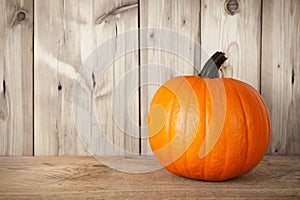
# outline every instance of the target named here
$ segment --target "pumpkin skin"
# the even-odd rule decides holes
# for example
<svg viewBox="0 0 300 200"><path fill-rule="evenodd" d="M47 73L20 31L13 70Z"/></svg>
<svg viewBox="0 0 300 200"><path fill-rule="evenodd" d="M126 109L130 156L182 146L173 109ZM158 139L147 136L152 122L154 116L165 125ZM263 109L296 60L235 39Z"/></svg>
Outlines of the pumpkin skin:
<svg viewBox="0 0 300 200"><path fill-rule="evenodd" d="M261 96L254 88L247 84L237 80L229 78L220 78L210 79L197 76L182 76L171 79L161 86L153 97L149 110L148 119L148 132L150 145L159 162L169 171L177 175L194 179L198 179L212 181L220 181L230 179L245 174L255 167L262 159L268 146L270 139L270 120L267 108ZM220 125L221 128L215 141L211 149L205 156L199 156L202 147L209 128L212 124L212 116L214 111L217 116L224 115L224 120ZM207 85L221 84L224 86L225 106L225 113L219 113L215 111L218 109L218 105L213 105L219 99L212 100L213 92ZM196 102L191 102L189 94L195 96ZM180 100L181 96L189 96L183 100ZM217 106L217 109L213 110L213 106ZM157 111L157 107L164 111ZM159 151L167 147L166 151ZM195 125L195 118L198 123ZM173 89L169 88L174 85Z"/></svg>

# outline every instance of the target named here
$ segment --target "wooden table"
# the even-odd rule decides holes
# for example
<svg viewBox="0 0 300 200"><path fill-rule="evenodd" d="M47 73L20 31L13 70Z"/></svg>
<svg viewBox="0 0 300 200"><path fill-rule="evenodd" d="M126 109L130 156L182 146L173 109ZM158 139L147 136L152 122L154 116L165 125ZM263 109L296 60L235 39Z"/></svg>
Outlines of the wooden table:
<svg viewBox="0 0 300 200"><path fill-rule="evenodd" d="M262 162L252 171L248 174L238 178L223 182L210 182L193 180L180 177L171 174L163 169L154 172L137 174L121 172L107 167L92 157L0 157L0 199L111 199L201 199L233 199L300 199L300 157L282 156L266 156Z"/></svg>

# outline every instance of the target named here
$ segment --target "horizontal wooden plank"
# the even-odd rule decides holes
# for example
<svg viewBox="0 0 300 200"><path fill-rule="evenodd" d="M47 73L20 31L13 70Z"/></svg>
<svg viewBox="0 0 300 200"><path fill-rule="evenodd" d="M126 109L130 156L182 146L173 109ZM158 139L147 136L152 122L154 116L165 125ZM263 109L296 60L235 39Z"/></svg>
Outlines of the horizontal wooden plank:
<svg viewBox="0 0 300 200"><path fill-rule="evenodd" d="M160 199L196 199L200 198L207 199L215 198L270 199L300 199L300 156L266 156L262 162L252 171L248 174L238 178L223 182L210 182L193 180L180 177L173 175L162 169L150 173L125 173L114 170L104 165L92 157L0 157L0 199L82 199L86 198L107 199L139 199L143 198ZM129 159L129 157L120 157L120 159Z"/></svg>

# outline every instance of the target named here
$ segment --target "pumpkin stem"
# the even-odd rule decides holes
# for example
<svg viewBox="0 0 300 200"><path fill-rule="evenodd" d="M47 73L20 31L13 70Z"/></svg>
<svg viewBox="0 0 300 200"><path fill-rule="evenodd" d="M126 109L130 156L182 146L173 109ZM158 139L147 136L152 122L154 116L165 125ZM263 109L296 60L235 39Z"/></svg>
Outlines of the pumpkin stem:
<svg viewBox="0 0 300 200"><path fill-rule="evenodd" d="M223 63L228 59L225 57L225 53L221 52L216 52L206 63L201 71L198 75L204 78L219 78L219 74L218 72Z"/></svg>

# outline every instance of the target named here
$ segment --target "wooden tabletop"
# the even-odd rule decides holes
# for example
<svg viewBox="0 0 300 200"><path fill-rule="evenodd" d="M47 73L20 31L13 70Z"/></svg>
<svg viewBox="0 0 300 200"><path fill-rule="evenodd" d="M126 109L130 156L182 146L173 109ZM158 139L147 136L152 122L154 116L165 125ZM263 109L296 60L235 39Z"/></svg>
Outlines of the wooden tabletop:
<svg viewBox="0 0 300 200"><path fill-rule="evenodd" d="M171 174L163 169L147 173L137 173L139 174L121 172L110 168L102 164L93 157L0 157L0 199L111 199L233 199L300 199L300 156L265 156L264 160L252 171L246 175L238 178L223 182L210 182L193 180L176 176Z"/></svg>

